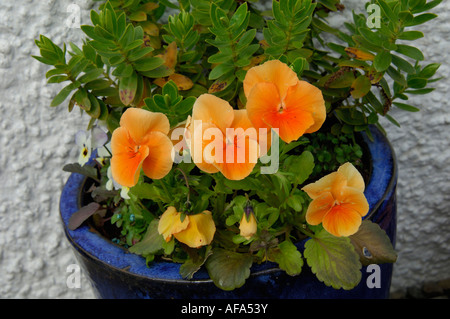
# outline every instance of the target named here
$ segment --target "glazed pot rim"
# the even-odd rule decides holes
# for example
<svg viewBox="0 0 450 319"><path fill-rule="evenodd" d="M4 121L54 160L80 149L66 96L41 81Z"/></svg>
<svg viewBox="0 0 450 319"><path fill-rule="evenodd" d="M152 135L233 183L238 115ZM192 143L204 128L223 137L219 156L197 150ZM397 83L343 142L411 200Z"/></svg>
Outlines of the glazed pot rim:
<svg viewBox="0 0 450 319"><path fill-rule="evenodd" d="M98 233L94 232L89 226L84 225L75 230L68 230L68 221L70 217L80 206L79 200L81 190L86 178L80 174L72 173L62 192L60 200L60 214L65 234L72 246L80 253L86 257L122 273L127 276L134 276L151 281L190 284L209 284L213 282L211 278L190 279L151 277L152 274L142 274L143 267L150 269L146 264L145 258L131 253L126 249L113 243ZM396 185L397 175L397 161L393 148L386 136L375 126L369 126L374 141L373 143L365 133L360 134L370 153L370 177L365 192L370 207L369 212L363 219L372 219L377 210ZM250 276L270 274L281 270L274 263L253 264ZM178 269L181 264L167 261L158 261L159 265L165 264L170 265L170 271ZM76 181L76 189L67 189L71 179ZM295 244L301 251L308 238ZM99 247L108 251L94 254L94 250ZM132 265L136 263L140 263L135 270ZM175 276L180 276L178 270ZM67 203L69 196L71 202Z"/></svg>

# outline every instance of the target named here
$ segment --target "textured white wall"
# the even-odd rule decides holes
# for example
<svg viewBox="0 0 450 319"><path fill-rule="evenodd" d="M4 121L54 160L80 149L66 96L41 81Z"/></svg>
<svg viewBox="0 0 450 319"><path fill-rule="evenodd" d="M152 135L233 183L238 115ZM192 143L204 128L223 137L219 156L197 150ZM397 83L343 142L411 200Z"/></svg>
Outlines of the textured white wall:
<svg viewBox="0 0 450 319"><path fill-rule="evenodd" d="M52 109L47 106L61 87L46 84L44 77L47 67L32 59L30 55L39 53L33 42L42 33L58 44L71 41L79 44L83 36L80 30L68 27L65 23L71 14L67 10L72 3L80 7L81 24L89 23L89 11L93 3L88 0L44 0L40 1L24 0L1 0L0 8L0 182L0 298L94 298L89 282L83 275L80 289L69 289L66 284L68 266L77 262L65 239L59 220L59 195L68 175L60 169L64 164L75 161L77 156L73 142L76 131L84 128L88 121L76 112L68 114L64 106ZM389 136L395 148L399 161L398 210L398 245L399 257L395 268L392 290L398 290L412 286L418 287L425 281L449 278L450 234L450 211L447 206L450 199L450 149L448 125L450 120L448 82L446 78L436 85L437 90L428 96L416 98L412 103L423 110L419 113L394 112L393 114L402 125L401 130L386 123ZM418 43L429 61L444 63L437 75L446 77L450 70L448 64L450 46L448 42L450 2L446 1L436 11L441 15L438 20L422 28L427 37ZM342 1L348 9L362 10L361 1ZM333 23L339 26L343 16L349 16L349 11L334 18Z"/></svg>

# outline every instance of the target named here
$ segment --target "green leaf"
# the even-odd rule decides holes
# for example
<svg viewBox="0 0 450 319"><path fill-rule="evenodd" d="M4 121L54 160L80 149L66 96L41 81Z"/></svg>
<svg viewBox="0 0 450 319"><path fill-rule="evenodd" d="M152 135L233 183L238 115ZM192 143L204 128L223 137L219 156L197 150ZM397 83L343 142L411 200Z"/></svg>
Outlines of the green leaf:
<svg viewBox="0 0 450 319"><path fill-rule="evenodd" d="M147 77L152 78L160 78L168 76L172 74L173 74L174 70L170 68L169 68L165 65L160 65L160 66L156 68L149 71L140 71L141 74Z"/></svg>
<svg viewBox="0 0 450 319"><path fill-rule="evenodd" d="M129 15L128 18L133 21L146 21L147 19L147 15L146 13L142 11L137 11L139 12L135 12Z"/></svg>
<svg viewBox="0 0 450 319"><path fill-rule="evenodd" d="M415 77L411 77L413 78L409 78L407 82L408 86L408 87L417 89L421 89L425 87L426 86L428 82L427 79L423 78Z"/></svg>
<svg viewBox="0 0 450 319"><path fill-rule="evenodd" d="M243 3L243 4L239 6L239 7L235 12L233 16L231 17L229 25L235 28L241 26L245 23L245 21L248 16L248 10L247 12L248 7L246 2Z"/></svg>
<svg viewBox="0 0 450 319"><path fill-rule="evenodd" d="M107 118L106 121L107 127L110 133L111 133L117 128L121 125L119 123L122 112L121 113L117 111L112 111L114 112L109 113Z"/></svg>
<svg viewBox="0 0 450 319"><path fill-rule="evenodd" d="M224 75L234 71L235 68L234 68L233 64L225 63L223 63L218 65L212 69L209 75L209 79L211 80L215 80Z"/></svg>
<svg viewBox="0 0 450 319"><path fill-rule="evenodd" d="M424 35L422 32L418 31L404 31L399 35L398 39L404 40L408 40L411 41L416 40L420 38L424 37Z"/></svg>
<svg viewBox="0 0 450 319"><path fill-rule="evenodd" d="M129 64L125 63L122 63L117 66L117 68L111 74L117 77L128 77L132 75L133 71L133 67Z"/></svg>
<svg viewBox="0 0 450 319"><path fill-rule="evenodd" d="M143 59L134 62L135 69L140 72L150 71L155 69L159 67L164 64L164 60L158 57L151 57Z"/></svg>
<svg viewBox="0 0 450 319"><path fill-rule="evenodd" d="M193 276L201 267L212 253L211 246L207 246L205 254L203 256L197 253L191 254L190 258L184 263L180 266L180 274L184 279L188 279L189 280L193 278Z"/></svg>
<svg viewBox="0 0 450 319"><path fill-rule="evenodd" d="M374 60L374 65L375 69L379 72L383 72L383 71L387 70L391 63L392 59L391 55L389 51L384 50L379 53L376 56Z"/></svg>
<svg viewBox="0 0 450 319"><path fill-rule="evenodd" d="M419 15L415 16L412 20L405 23L405 26L414 26L422 24L427 22L437 17L437 15L432 13L426 13Z"/></svg>
<svg viewBox="0 0 450 319"><path fill-rule="evenodd" d="M162 235L158 231L159 219L155 219L150 222L147 231L142 240L129 248L129 252L141 255L155 254L164 248L165 241Z"/></svg>
<svg viewBox="0 0 450 319"><path fill-rule="evenodd" d="M422 52L418 49L414 47L406 45L398 44L397 43L397 48L395 51L399 53L409 57L415 60L419 60L420 61L424 60L424 56Z"/></svg>
<svg viewBox="0 0 450 319"><path fill-rule="evenodd" d="M426 2L424 1L423 0L423 4L419 6L414 6L413 10L412 11L411 9L412 13L417 13L426 11L430 10L438 5L443 1L441 0L435 0L424 3Z"/></svg>
<svg viewBox="0 0 450 319"><path fill-rule="evenodd" d="M418 95L422 95L430 93L436 89L434 88L423 88L425 89L410 90L406 90L405 93L410 94Z"/></svg>
<svg viewBox="0 0 450 319"><path fill-rule="evenodd" d="M401 126L393 117L388 114L385 114L385 118L387 119L393 124L398 127L402 127Z"/></svg>
<svg viewBox="0 0 450 319"><path fill-rule="evenodd" d="M78 81L81 83L87 83L97 79L99 76L103 74L104 70L100 68L95 68L91 70L86 72L85 74L78 78Z"/></svg>
<svg viewBox="0 0 450 319"><path fill-rule="evenodd" d="M206 268L210 277L216 286L224 290L229 291L244 285L245 281L250 275L250 267L252 266L253 260L252 256L248 254L234 252L218 248L216 248L206 262Z"/></svg>
<svg viewBox="0 0 450 319"><path fill-rule="evenodd" d="M269 250L269 254L270 258L274 260L279 266L282 270L286 271L287 274L291 276L299 275L301 272L303 264L302 254L298 251L296 246L292 243L288 241L285 241L279 244L277 248L273 248Z"/></svg>
<svg viewBox="0 0 450 319"><path fill-rule="evenodd" d="M368 220L364 220L357 232L349 237L354 247L360 258L362 265L366 266L370 264L392 263L396 261L397 255L387 234L376 224Z"/></svg>
<svg viewBox="0 0 450 319"><path fill-rule="evenodd" d="M312 271L317 277L321 281L328 286L331 286L336 289L343 288L345 291L353 288L361 281L361 264L359 260L359 256L351 243L349 238L345 237L336 237L330 234L326 231L322 230L312 238L306 242L305 246L304 255Z"/></svg>
<svg viewBox="0 0 450 319"><path fill-rule="evenodd" d="M305 151L299 156L293 156L295 155L290 156L285 160L284 165L287 172L292 173L290 180L295 184L301 184L307 180L310 175L313 171L314 167L314 158L310 151Z"/></svg>
<svg viewBox="0 0 450 319"><path fill-rule="evenodd" d="M128 60L132 62L138 60L142 58L153 51L154 49L151 47L145 47L134 51L133 53L129 54L128 59Z"/></svg>
<svg viewBox="0 0 450 319"><path fill-rule="evenodd" d="M302 200L303 200L301 195L291 195L287 200L287 202L288 206L292 208L293 210L297 212L301 212L302 210Z"/></svg>
<svg viewBox="0 0 450 319"><path fill-rule="evenodd" d="M174 108L177 113L178 114L183 115L191 112L193 106L196 100L196 98L191 96L186 98L182 101L178 103L174 106Z"/></svg>
<svg viewBox="0 0 450 319"><path fill-rule="evenodd" d="M415 74L416 72L415 68L407 61L402 58L395 55L392 55L392 63L400 69L404 71L409 74Z"/></svg>
<svg viewBox="0 0 450 319"><path fill-rule="evenodd" d="M407 84L405 77L397 70L394 67L390 66L387 70L388 75L396 82L401 86L406 86Z"/></svg>
<svg viewBox="0 0 450 319"><path fill-rule="evenodd" d="M377 0L378 3L382 9L383 12L386 17L393 23L397 23L398 19L397 15L394 14L394 13L388 4L383 0Z"/></svg>
<svg viewBox="0 0 450 319"><path fill-rule="evenodd" d="M393 104L399 108L406 111L413 112L417 112L421 110L413 106L407 104L395 102Z"/></svg>
<svg viewBox="0 0 450 319"><path fill-rule="evenodd" d="M419 77L425 78L428 79L435 75L436 71L437 71L441 64L437 63L431 63L422 69L419 73Z"/></svg>
<svg viewBox="0 0 450 319"><path fill-rule="evenodd" d="M174 9L181 9L178 6L168 0L158 0L161 4L167 7Z"/></svg>
<svg viewBox="0 0 450 319"><path fill-rule="evenodd" d="M142 46L143 43L144 45L144 41L141 39L137 39L128 44L123 50L123 51L127 52L135 49Z"/></svg>
<svg viewBox="0 0 450 319"><path fill-rule="evenodd" d="M227 62L232 60L232 58L231 54L227 53L219 52L217 53L212 55L207 59L208 63L213 63L211 64L218 63L222 63Z"/></svg>
<svg viewBox="0 0 450 319"><path fill-rule="evenodd" d="M155 202L162 201L165 203L168 201L167 194L163 194L159 188L156 185L147 183L142 183L144 184L140 184L136 185L130 189L131 193L139 198L143 199L147 199L155 201Z"/></svg>
<svg viewBox="0 0 450 319"><path fill-rule="evenodd" d="M364 75L360 75L352 84L351 89L351 93L352 97L356 99L361 98L367 94L370 91L371 87L371 83L369 79L369 78Z"/></svg>
<svg viewBox="0 0 450 319"><path fill-rule="evenodd" d="M296 72L298 76L301 76L304 70L307 70L309 66L307 61L308 60L302 57L297 57L292 63L290 67Z"/></svg>
<svg viewBox="0 0 450 319"><path fill-rule="evenodd" d="M174 101L178 96L178 90L177 86L175 82L171 80L170 80L163 86L162 90L162 94L164 95L168 95L171 101Z"/></svg>
<svg viewBox="0 0 450 319"><path fill-rule="evenodd" d="M87 114L88 114L93 118L98 119L101 114L102 110L101 109L100 104L97 98L92 94L88 94L88 98L90 102L90 108L87 110L85 110Z"/></svg>
<svg viewBox="0 0 450 319"><path fill-rule="evenodd" d="M361 27L357 29L363 37L368 41L374 44L375 45L382 47L384 42L382 38L379 37L377 32L374 32L369 29L366 27Z"/></svg>
<svg viewBox="0 0 450 319"><path fill-rule="evenodd" d="M71 83L65 87L55 96L50 105L52 107L54 107L60 105L68 96L72 91L79 87L81 83L78 81L74 81L76 82Z"/></svg>

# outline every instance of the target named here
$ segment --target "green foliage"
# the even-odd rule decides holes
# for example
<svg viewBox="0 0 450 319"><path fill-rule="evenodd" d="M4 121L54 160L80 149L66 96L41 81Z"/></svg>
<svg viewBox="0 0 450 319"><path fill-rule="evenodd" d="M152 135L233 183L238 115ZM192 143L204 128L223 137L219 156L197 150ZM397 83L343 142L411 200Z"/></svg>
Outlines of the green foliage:
<svg viewBox="0 0 450 319"><path fill-rule="evenodd" d="M151 98L146 98L144 101L148 110L155 112L161 112L166 114L172 127L176 125L186 119L187 115L191 112L193 105L196 99L192 96L184 98L178 94L177 85L172 81L167 82L162 89L162 94L156 94Z"/></svg>
<svg viewBox="0 0 450 319"><path fill-rule="evenodd" d="M403 110L416 112L418 107L402 102L393 102L399 99L406 101L411 94L425 94L432 91L427 85L437 80L432 78L435 72L426 73L426 70L437 69L440 64L434 63L428 65L424 63L425 57L419 49L409 44L399 43L399 40L413 41L423 37L424 33L411 28L436 18L435 14L423 13L438 5L441 1L391 1L379 0L370 2L380 6L380 23L379 27L370 28L370 22L376 18L369 14L353 12L353 21L344 24L348 32L332 28L323 21L314 19L312 32L320 38L320 34L324 32L331 34L346 43L346 47L332 42L325 43L332 51L331 52L315 51L310 62L314 67L305 74L308 78L317 80L317 85L323 90L329 109L341 123L342 132L367 130L368 125L374 124L378 125L378 116L384 116L395 125L400 124L388 114L393 105Z"/></svg>
<svg viewBox="0 0 450 319"><path fill-rule="evenodd" d="M319 132L313 136L304 137L305 141L307 138L309 142L305 148L305 149L313 154L315 154L316 162L312 173L314 177L322 176L337 170L339 166L348 161L361 171L363 171L362 158L363 152L360 145L349 136L340 132L341 128L339 124L336 124L331 130L331 132Z"/></svg>
<svg viewBox="0 0 450 319"><path fill-rule="evenodd" d="M304 255L308 264L318 279L328 286L331 286L336 289L342 288L346 290L352 289L358 284L361 279L361 265L358 255L347 237L336 237L323 230L305 243L305 248Z"/></svg>
<svg viewBox="0 0 450 319"><path fill-rule="evenodd" d="M272 5L272 11L274 19L267 22L267 28L264 29L264 37L268 44L268 47L265 51L266 54L277 58L285 53L292 62L298 55L302 56L302 51L298 51L303 47L303 43L309 32L308 28L312 20L313 14L316 4L309 0L283 0L277 1L273 0Z"/></svg>
<svg viewBox="0 0 450 319"><path fill-rule="evenodd" d="M241 287L250 274L250 268L253 262L251 255L246 255L222 249L215 249L210 257L206 260L206 268L215 285L224 290L232 290Z"/></svg>

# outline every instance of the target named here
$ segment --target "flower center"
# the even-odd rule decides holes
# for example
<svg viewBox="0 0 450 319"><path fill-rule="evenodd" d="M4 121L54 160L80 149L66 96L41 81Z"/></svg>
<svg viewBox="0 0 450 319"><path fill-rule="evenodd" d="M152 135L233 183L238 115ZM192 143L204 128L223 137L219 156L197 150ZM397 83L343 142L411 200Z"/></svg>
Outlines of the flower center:
<svg viewBox="0 0 450 319"><path fill-rule="evenodd" d="M278 112L279 113L283 113L286 106L285 105L283 101L281 101L279 105Z"/></svg>
<svg viewBox="0 0 450 319"><path fill-rule="evenodd" d="M128 147L129 153L130 158L134 158L139 152L141 146L139 145L135 145L134 147L130 146Z"/></svg>

